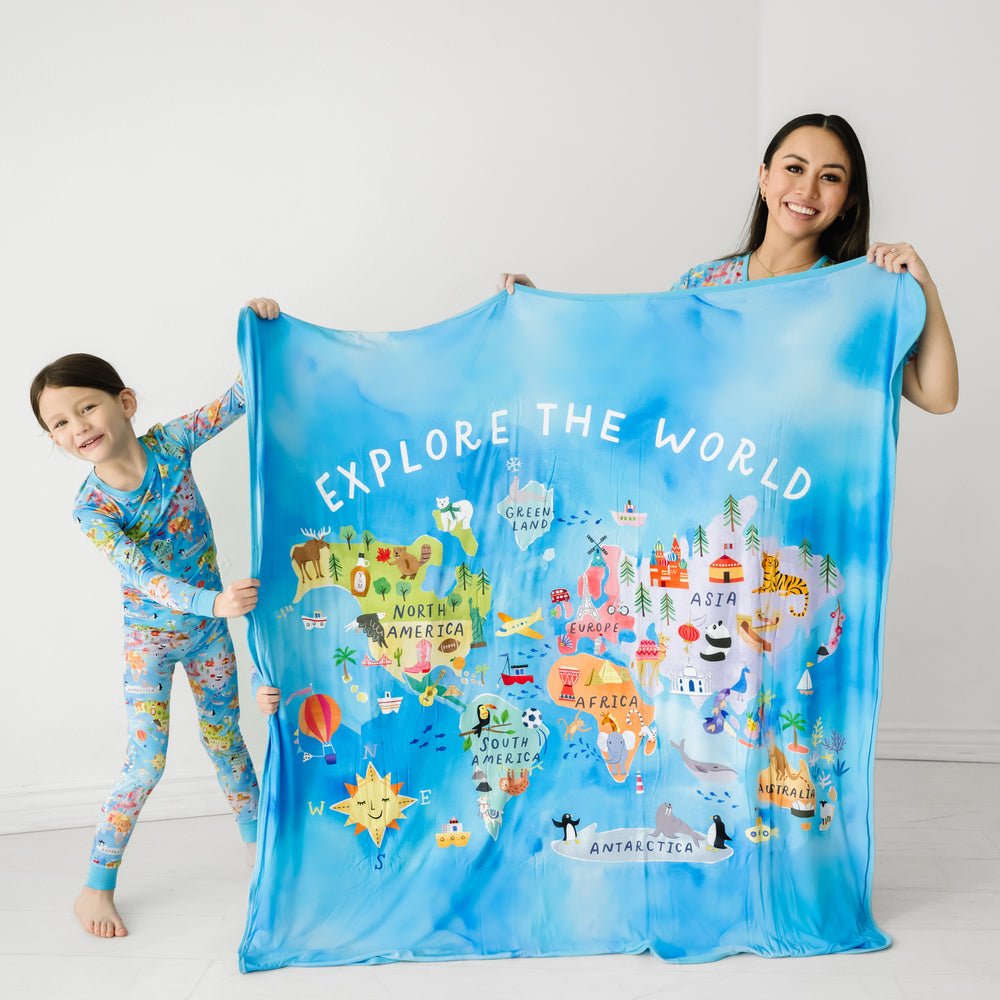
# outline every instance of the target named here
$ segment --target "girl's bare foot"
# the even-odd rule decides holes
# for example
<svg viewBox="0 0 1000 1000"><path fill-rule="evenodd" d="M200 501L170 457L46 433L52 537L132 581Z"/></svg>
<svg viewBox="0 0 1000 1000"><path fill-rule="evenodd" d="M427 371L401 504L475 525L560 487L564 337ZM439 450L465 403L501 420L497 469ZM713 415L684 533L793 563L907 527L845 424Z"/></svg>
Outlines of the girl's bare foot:
<svg viewBox="0 0 1000 1000"><path fill-rule="evenodd" d="M98 890L85 886L74 904L74 911L84 930L97 936L107 938L126 936L128 932L114 904L114 890Z"/></svg>

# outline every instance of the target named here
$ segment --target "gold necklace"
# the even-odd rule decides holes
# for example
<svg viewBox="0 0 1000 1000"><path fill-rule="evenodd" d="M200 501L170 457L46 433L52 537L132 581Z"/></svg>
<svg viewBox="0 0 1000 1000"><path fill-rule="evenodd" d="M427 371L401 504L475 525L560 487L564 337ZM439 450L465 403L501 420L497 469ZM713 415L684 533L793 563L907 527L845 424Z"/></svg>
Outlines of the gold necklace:
<svg viewBox="0 0 1000 1000"><path fill-rule="evenodd" d="M752 252L761 267L766 272L769 278L773 278L777 274L799 268L811 267L819 258L817 258L812 261L773 270L764 265L756 249Z"/></svg>

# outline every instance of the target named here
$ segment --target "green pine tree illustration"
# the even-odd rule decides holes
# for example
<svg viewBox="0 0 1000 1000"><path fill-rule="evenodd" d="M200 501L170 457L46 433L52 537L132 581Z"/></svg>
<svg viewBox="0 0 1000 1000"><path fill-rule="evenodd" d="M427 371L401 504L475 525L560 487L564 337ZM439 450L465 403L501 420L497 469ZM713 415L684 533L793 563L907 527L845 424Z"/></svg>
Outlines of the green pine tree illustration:
<svg viewBox="0 0 1000 1000"><path fill-rule="evenodd" d="M669 594L665 593L661 598L660 605L661 619L668 625L676 618L676 614L672 598Z"/></svg>
<svg viewBox="0 0 1000 1000"><path fill-rule="evenodd" d="M335 581L339 581L339 574L342 570L342 565L335 551L331 547L328 565L329 573Z"/></svg>
<svg viewBox="0 0 1000 1000"><path fill-rule="evenodd" d="M800 560L804 568L813 566L813 553L811 545L808 539L804 538L798 547Z"/></svg>
<svg viewBox="0 0 1000 1000"><path fill-rule="evenodd" d="M700 556L704 556L708 548L708 541L707 534L703 526L699 524L695 532L692 549Z"/></svg>
<svg viewBox="0 0 1000 1000"><path fill-rule="evenodd" d="M738 502L731 494L725 499L723 511L724 515L724 520L728 521L731 531L735 531L736 527L741 525L741 513Z"/></svg>
<svg viewBox="0 0 1000 1000"><path fill-rule="evenodd" d="M820 575L824 582L826 591L829 592L832 586L835 586L839 578L839 574L835 562L829 554L825 554L821 560Z"/></svg>
<svg viewBox="0 0 1000 1000"><path fill-rule="evenodd" d="M641 582L636 595L636 607L640 614L644 616L649 614L651 609L651 602L649 592Z"/></svg>

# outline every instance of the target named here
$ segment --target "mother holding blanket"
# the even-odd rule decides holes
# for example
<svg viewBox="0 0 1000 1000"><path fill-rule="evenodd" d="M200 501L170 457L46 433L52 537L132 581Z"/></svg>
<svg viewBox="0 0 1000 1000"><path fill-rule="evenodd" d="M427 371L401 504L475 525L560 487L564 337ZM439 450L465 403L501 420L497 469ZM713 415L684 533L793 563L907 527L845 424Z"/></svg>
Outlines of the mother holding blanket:
<svg viewBox="0 0 1000 1000"><path fill-rule="evenodd" d="M690 269L672 288L686 289L770 278L807 271L867 255L867 260L893 273L909 272L920 285L926 300L926 323L903 371L902 394L927 412L945 413L955 409L958 397L958 367L953 341L935 284L913 246L905 242L869 243L870 204L864 155L853 128L839 115L809 114L792 119L778 131L767 146L758 173L758 186L745 239L736 252ZM517 284L535 287L525 274L503 273L498 287L512 293Z"/></svg>

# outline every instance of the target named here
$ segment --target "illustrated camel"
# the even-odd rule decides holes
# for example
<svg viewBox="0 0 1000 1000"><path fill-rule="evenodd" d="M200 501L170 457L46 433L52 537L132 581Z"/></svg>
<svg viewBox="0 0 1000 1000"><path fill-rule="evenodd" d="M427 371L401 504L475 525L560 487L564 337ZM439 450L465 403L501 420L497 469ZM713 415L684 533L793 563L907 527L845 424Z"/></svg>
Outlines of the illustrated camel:
<svg viewBox="0 0 1000 1000"><path fill-rule="evenodd" d="M665 637L661 633L657 633L658 643L654 645L651 640L641 640L635 654L635 662L637 666L639 683L643 687L647 687L655 681L658 674L658 665L664 660L666 653Z"/></svg>

